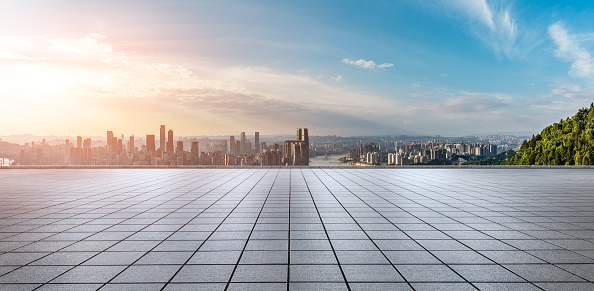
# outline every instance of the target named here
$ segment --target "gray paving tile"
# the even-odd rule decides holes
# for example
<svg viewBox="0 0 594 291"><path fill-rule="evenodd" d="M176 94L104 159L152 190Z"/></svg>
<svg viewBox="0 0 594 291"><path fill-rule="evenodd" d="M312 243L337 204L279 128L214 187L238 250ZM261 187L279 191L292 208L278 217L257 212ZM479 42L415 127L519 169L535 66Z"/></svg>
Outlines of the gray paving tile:
<svg viewBox="0 0 594 291"><path fill-rule="evenodd" d="M398 273L392 266L388 265L343 265L342 267L348 282L400 282L404 281Z"/></svg>
<svg viewBox="0 0 594 291"><path fill-rule="evenodd" d="M56 277L61 274L73 267L71 266L24 266L0 277L0 283L4 284L9 283L45 283Z"/></svg>
<svg viewBox="0 0 594 291"><path fill-rule="evenodd" d="M538 250L534 251L526 251L534 256L553 264L560 263L581 263L590 264L594 263L594 259L589 258L585 256L570 251L564 250Z"/></svg>
<svg viewBox="0 0 594 291"><path fill-rule="evenodd" d="M161 283L156 283L148 284L144 283L128 284L122 284L110 283L101 288L100 290L117 291L121 290L140 291L154 291L161 290L165 284Z"/></svg>
<svg viewBox="0 0 594 291"><path fill-rule="evenodd" d="M474 251L432 251L431 253L439 259L446 264L494 264L493 262L484 256Z"/></svg>
<svg viewBox="0 0 594 291"><path fill-rule="evenodd" d="M47 291L52 290L65 290L69 291L73 290L82 291L88 290L89 291L93 290L97 290L103 285L101 284L46 284L35 290Z"/></svg>
<svg viewBox="0 0 594 291"><path fill-rule="evenodd" d="M143 255L135 264L140 265L150 265L171 264L180 265L185 263L189 259L193 252L162 252L152 251ZM91 261L88 262L91 264Z"/></svg>
<svg viewBox="0 0 594 291"><path fill-rule="evenodd" d="M232 290L239 291L248 290L258 291L262 290L263 291L286 290L287 288L287 284L285 283L233 283L229 284L229 288L227 290ZM224 286L223 285L223 289L219 290L224 290ZM196 286L192 287L196 288Z"/></svg>
<svg viewBox="0 0 594 291"><path fill-rule="evenodd" d="M384 256L380 251L336 251L336 255L341 264L354 264L358 265L381 264L391 264Z"/></svg>
<svg viewBox="0 0 594 291"><path fill-rule="evenodd" d="M474 283L475 286L481 290L488 291L497 291L495 290L504 291L531 291L542 290L534 285L530 283Z"/></svg>
<svg viewBox="0 0 594 291"><path fill-rule="evenodd" d="M348 290L347 287L348 286L344 283L289 283L289 290L293 291L302 290L313 290L326 291L324 290L333 291L344 291ZM351 286L351 290L355 290ZM281 290L279 289L281 288L277 289L275 290Z"/></svg>
<svg viewBox="0 0 594 291"><path fill-rule="evenodd" d="M117 275L126 267L122 266L77 266L64 274L55 279L50 282L53 283L104 283L115 277Z"/></svg>
<svg viewBox="0 0 594 291"><path fill-rule="evenodd" d="M594 289L594 283L537 283L535 284L545 290L568 291L590 291Z"/></svg>
<svg viewBox="0 0 594 291"><path fill-rule="evenodd" d="M338 265L291 265L289 271L289 278L290 282L344 282L344 279Z"/></svg>
<svg viewBox="0 0 594 291"><path fill-rule="evenodd" d="M451 268L455 270L457 273L470 282L525 282L525 280L498 265L452 265Z"/></svg>
<svg viewBox="0 0 594 291"><path fill-rule="evenodd" d="M484 255L499 264L529 264L546 263L546 262L526 252L521 251L517 251L480 251L480 253Z"/></svg>
<svg viewBox="0 0 594 291"><path fill-rule="evenodd" d="M398 265L405 264L440 264L442 263L429 252L427 251L384 251L384 253L388 258L392 264Z"/></svg>
<svg viewBox="0 0 594 291"><path fill-rule="evenodd" d="M35 261L30 265L77 265L87 260L93 256L99 254L96 252L56 252Z"/></svg>
<svg viewBox="0 0 594 291"><path fill-rule="evenodd" d="M337 264L336 257L332 251L293 251L293 249L290 253L290 258L291 264Z"/></svg>
<svg viewBox="0 0 594 291"><path fill-rule="evenodd" d="M175 273L180 267L176 265L132 265L112 280L113 283L153 283L168 282L169 280Z"/></svg>
<svg viewBox="0 0 594 291"><path fill-rule="evenodd" d="M506 268L517 274L527 280L531 282L580 282L584 281L584 280L558 267L552 265L542 264L524 264L520 265L505 265Z"/></svg>
<svg viewBox="0 0 594 291"><path fill-rule="evenodd" d="M574 274L592 282L594 282L594 264L556 264L556 266L561 268Z"/></svg>
<svg viewBox="0 0 594 291"><path fill-rule="evenodd" d="M399 265L397 268L409 282L464 282L464 280L445 265Z"/></svg>
<svg viewBox="0 0 594 291"><path fill-rule="evenodd" d="M383 290L398 290L402 291L407 290L413 290L408 284L404 283L350 283L349 285L352 291L358 291Z"/></svg>
<svg viewBox="0 0 594 291"><path fill-rule="evenodd" d="M0 255L0 266L19 266L26 265L45 256L49 255L49 253L7 253Z"/></svg>
<svg viewBox="0 0 594 291"><path fill-rule="evenodd" d="M217 282L226 283L229 279L233 270L234 266L232 265L185 265L177 274L171 281L175 283L186 282Z"/></svg>
<svg viewBox="0 0 594 291"><path fill-rule="evenodd" d="M288 264L288 251L244 251L242 255L241 259L239 263L242 264Z"/></svg>
<svg viewBox="0 0 594 291"><path fill-rule="evenodd" d="M287 265L239 265L236 270L231 280L233 282L287 282Z"/></svg>
<svg viewBox="0 0 594 291"><path fill-rule="evenodd" d="M424 290L428 291L437 290L445 290L443 291L450 290L458 290L462 291L469 290L476 290L476 288L472 287L473 286L467 283L412 283L412 285L415 289L416 290Z"/></svg>

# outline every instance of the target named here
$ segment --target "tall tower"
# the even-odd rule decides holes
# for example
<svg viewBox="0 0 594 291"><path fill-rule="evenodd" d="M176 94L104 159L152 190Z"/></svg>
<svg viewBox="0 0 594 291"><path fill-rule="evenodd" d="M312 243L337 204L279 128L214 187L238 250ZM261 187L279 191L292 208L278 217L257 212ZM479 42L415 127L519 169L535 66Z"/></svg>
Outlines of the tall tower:
<svg viewBox="0 0 594 291"><path fill-rule="evenodd" d="M133 153L134 151L134 135L133 135L129 137L129 141L128 146L129 144L129 152Z"/></svg>
<svg viewBox="0 0 594 291"><path fill-rule="evenodd" d="M309 162L309 144L308 129L306 128L299 128L301 129L297 129L297 140L302 141L305 143L304 147L302 150L302 152L304 156L307 160L307 165Z"/></svg>
<svg viewBox="0 0 594 291"><path fill-rule="evenodd" d="M166 132L165 125L161 125L160 128L160 149L163 151L165 151L166 139Z"/></svg>
<svg viewBox="0 0 594 291"><path fill-rule="evenodd" d="M114 136L112 131L107 131L107 151L110 153L114 145L113 144L113 140Z"/></svg>
<svg viewBox="0 0 594 291"><path fill-rule="evenodd" d="M167 149L167 153L170 153L172 156L174 153L174 147L173 134L173 130L170 129L168 132Z"/></svg>
<svg viewBox="0 0 594 291"><path fill-rule="evenodd" d="M260 147L259 136L259 132L255 132L254 147L255 153L257 154L261 152Z"/></svg>
<svg viewBox="0 0 594 291"><path fill-rule="evenodd" d="M182 142L181 140L177 142L176 152L178 155L182 155L183 153L183 140Z"/></svg>
<svg viewBox="0 0 594 291"><path fill-rule="evenodd" d="M152 154L154 154L155 150L155 135L146 135L146 147L147 153Z"/></svg>
<svg viewBox="0 0 594 291"><path fill-rule="evenodd" d="M241 132L240 149L240 155L245 155L247 152L247 142L245 132Z"/></svg>
<svg viewBox="0 0 594 291"><path fill-rule="evenodd" d="M235 156L238 154L235 151L235 140L234 136L230 136L228 149L228 153L233 155Z"/></svg>
<svg viewBox="0 0 594 291"><path fill-rule="evenodd" d="M298 128L296 134L296 140L289 140L285 141L284 145L285 151L285 158L283 163L292 166L305 166L309 165L309 143L308 130L305 128Z"/></svg>
<svg viewBox="0 0 594 291"><path fill-rule="evenodd" d="M192 141L191 144L191 156L192 164L194 165L198 164L199 154L199 142L195 141Z"/></svg>
<svg viewBox="0 0 594 291"><path fill-rule="evenodd" d="M77 148L82 148L82 145L83 141L81 136L77 136Z"/></svg>

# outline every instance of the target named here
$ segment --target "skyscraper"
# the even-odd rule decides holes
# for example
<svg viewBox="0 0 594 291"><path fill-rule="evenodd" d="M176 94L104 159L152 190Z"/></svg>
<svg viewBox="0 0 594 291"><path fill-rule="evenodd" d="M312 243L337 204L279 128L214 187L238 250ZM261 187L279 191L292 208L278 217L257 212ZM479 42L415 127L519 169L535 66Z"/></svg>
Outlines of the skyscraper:
<svg viewBox="0 0 594 291"><path fill-rule="evenodd" d="M113 140L114 136L112 131L107 131L107 151L110 152L111 152L113 145Z"/></svg>
<svg viewBox="0 0 594 291"><path fill-rule="evenodd" d="M134 135L133 135L129 137L129 144L128 142L129 148L129 152L132 153L134 152Z"/></svg>
<svg viewBox="0 0 594 291"><path fill-rule="evenodd" d="M191 163L194 165L198 164L199 158L199 142L195 141L192 141L191 144Z"/></svg>
<svg viewBox="0 0 594 291"><path fill-rule="evenodd" d="M235 151L235 141L234 136L230 136L228 148L228 153L230 154L237 155Z"/></svg>
<svg viewBox="0 0 594 291"><path fill-rule="evenodd" d="M163 151L165 151L166 139L166 132L165 125L161 125L160 128L160 149Z"/></svg>
<svg viewBox="0 0 594 291"><path fill-rule="evenodd" d="M174 154L174 147L173 134L173 130L170 129L168 132L167 148L166 152L172 155Z"/></svg>
<svg viewBox="0 0 594 291"><path fill-rule="evenodd" d="M245 155L247 152L247 142L245 132L241 132L240 149L240 155Z"/></svg>
<svg viewBox="0 0 594 291"><path fill-rule="evenodd" d="M183 153L183 140L182 142L181 140L177 142L177 145L176 152L178 155L182 155Z"/></svg>
<svg viewBox="0 0 594 291"><path fill-rule="evenodd" d="M309 165L309 143L308 132L307 128L297 128L296 140L289 140L285 141L284 145L285 149L285 157L283 163L290 166L305 166Z"/></svg>
<svg viewBox="0 0 594 291"><path fill-rule="evenodd" d="M82 148L82 138L81 136L77 136L77 148Z"/></svg>
<svg viewBox="0 0 594 291"><path fill-rule="evenodd" d="M155 135L146 135L146 149L147 153L152 154L156 153L155 152Z"/></svg>
<svg viewBox="0 0 594 291"><path fill-rule="evenodd" d="M254 149L256 154L260 153L261 152L260 147L259 136L259 132L255 132Z"/></svg>

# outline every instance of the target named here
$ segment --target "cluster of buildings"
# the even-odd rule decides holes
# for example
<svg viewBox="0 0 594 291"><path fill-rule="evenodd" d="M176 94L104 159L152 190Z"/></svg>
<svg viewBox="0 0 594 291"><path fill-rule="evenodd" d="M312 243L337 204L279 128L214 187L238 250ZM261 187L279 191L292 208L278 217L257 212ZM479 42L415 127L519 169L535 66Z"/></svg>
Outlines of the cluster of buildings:
<svg viewBox="0 0 594 291"><path fill-rule="evenodd" d="M247 137L243 131L238 139L231 135L228 140L208 140L201 151L200 141L195 139L179 138L175 141L173 130L166 130L165 126L161 124L159 138L154 135L148 135L144 138L137 138L133 135L125 139L124 134L117 138L112 131L107 131L106 139L94 142L89 138L78 136L75 143L67 139L62 144L50 146L44 140L40 143L25 144L19 155L18 164L23 165L225 165L300 166L309 166L309 140L307 127L297 129L296 139L268 144L260 141L259 131L254 133L253 139Z"/></svg>
<svg viewBox="0 0 594 291"><path fill-rule="evenodd" d="M498 146L494 144L466 143L454 143L434 141L419 143L398 143L393 147L386 148L372 142L364 145L362 144L357 148L350 150L347 157L350 161L375 165L381 164L390 165L404 165L425 163L431 160L439 160L450 159L453 155L473 157L488 157L496 155L498 150Z"/></svg>

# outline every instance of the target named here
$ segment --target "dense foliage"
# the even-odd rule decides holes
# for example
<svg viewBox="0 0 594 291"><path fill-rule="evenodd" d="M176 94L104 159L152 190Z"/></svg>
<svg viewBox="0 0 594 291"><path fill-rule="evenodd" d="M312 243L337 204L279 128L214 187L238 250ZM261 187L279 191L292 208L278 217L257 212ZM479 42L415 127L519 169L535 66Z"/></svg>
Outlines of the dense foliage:
<svg viewBox="0 0 594 291"><path fill-rule="evenodd" d="M524 141L517 154L506 163L509 165L590 165L594 164L594 104L591 104L590 108L582 108L572 118L568 118L545 128L541 133L534 136L528 141Z"/></svg>

